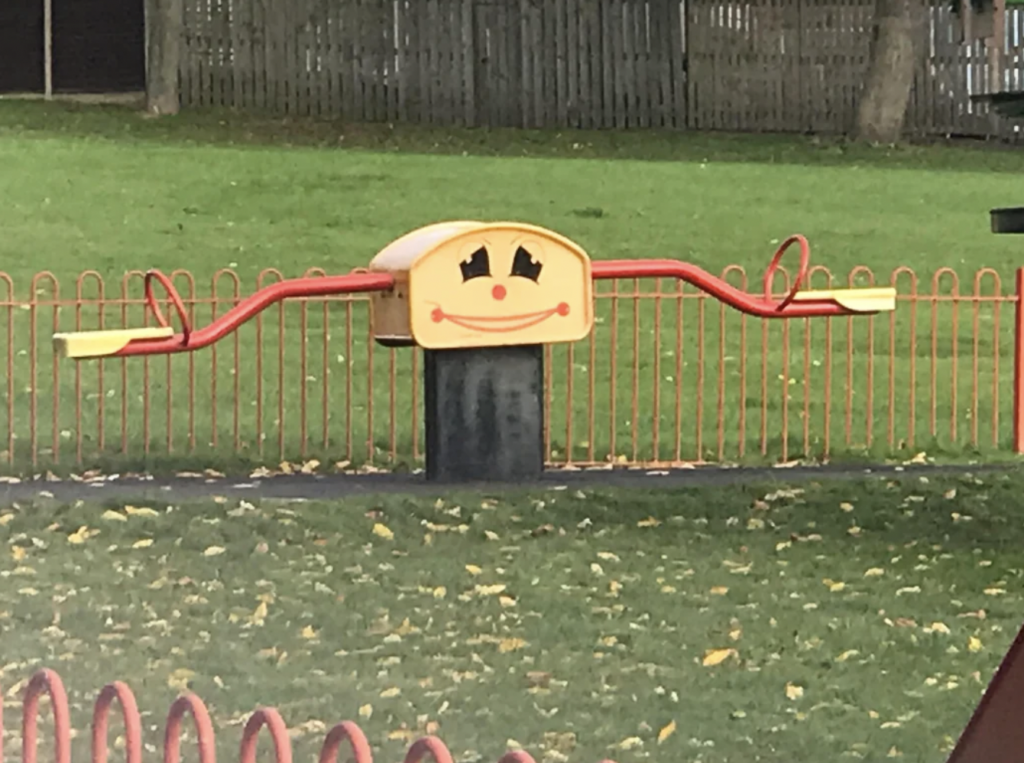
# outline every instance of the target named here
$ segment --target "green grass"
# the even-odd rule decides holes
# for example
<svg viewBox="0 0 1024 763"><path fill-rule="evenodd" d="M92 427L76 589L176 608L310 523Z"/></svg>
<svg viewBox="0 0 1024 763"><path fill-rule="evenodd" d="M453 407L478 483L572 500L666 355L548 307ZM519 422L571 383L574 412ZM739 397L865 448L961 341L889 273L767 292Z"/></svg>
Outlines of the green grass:
<svg viewBox="0 0 1024 763"><path fill-rule="evenodd" d="M218 349L216 372L209 352L170 361L171 394L168 402L166 360L130 364L106 363L101 386L98 363L51 365L48 343L56 319L64 329L75 326L74 277L86 268L100 273L108 297L119 295L124 272L152 267L193 272L197 298L206 298L219 268L237 271L242 294L253 289L259 272L273 267L292 277L314 267L336 274L364 264L388 241L417 226L448 218L519 219L546 226L578 240L596 258L677 257L719 272L730 263L745 267L753 290L777 240L796 230L810 237L814 261L842 281L859 264L887 283L894 266L905 265L920 273L919 292L930 293L933 273L951 267L968 294L977 268L993 268L1008 294L1020 259L1020 241L988 234L987 209L1018 203L1020 152L932 146L877 148L804 138L666 133L471 131L348 125L205 112L156 121L120 108L0 101L0 201L6 211L0 254L18 300L29 299L33 273L48 269L59 279L62 308L0 309L0 328L15 337L12 385L14 449L0 447L19 470L36 454L39 465L75 463L80 440L84 465L157 468L213 463L225 465L307 458L412 465L412 353L369 348L364 305L331 307L309 306L306 347L297 341L303 307L268 312L264 324L262 390L257 389L255 326L241 330L239 373L229 367L235 349L229 342ZM783 353L782 325L773 324L763 349L760 323L748 320L747 366L741 377L740 318L729 312L721 345L718 306L705 304L704 345L697 343L698 299L685 299L680 337L676 298L631 300L601 300L594 368L586 342L573 350L572 430L566 415L568 350L554 348L550 447L556 459L604 461L607 457L735 460L823 455L827 413L831 456L994 452L1008 448L1012 361L1011 303L1001 305L998 327L991 304L978 305L978 386L973 383L973 304L960 303L956 334L950 302L936 305L936 361L932 362L931 306L901 303L892 334L886 318L875 319L874 343L868 343L868 320L854 321L852 382L846 379L847 323L833 321L832 387L826 400L824 321L811 324L810 387L804 390L803 324L792 324L789 353ZM115 306L104 312L106 325L139 324L143 313L136 303L125 318ZM222 275L216 289L219 311L230 305L233 283ZM35 320L39 372L32 381L30 323ZM206 323L213 309L206 301L196 305L196 323ZM36 283L37 300L53 300L49 281ZM82 307L82 326L96 325L97 308ZM890 425L890 339L895 347ZM123 288L136 300L142 295L137 278ZM143 419L144 389L150 390L151 420ZM391 362L399 391L391 411ZM617 358L614 372L610 361L613 323ZM82 295L96 296L96 281L88 280ZM722 418L718 416L719 373L723 379ZM192 413L188 409L189 380L195 386ZM786 412L777 391L790 388ZM867 405L870 356L873 404ZM946 276L938 292L949 294L952 281ZM641 342L634 373L634 333ZM265 409L257 422L257 393ZM32 438L33 398L38 430ZM675 397L684 403L677 423Z"/></svg>
<svg viewBox="0 0 1024 763"><path fill-rule="evenodd" d="M60 505L44 496L0 512L0 624L9 754L16 754L16 684L42 665L57 668L69 686L78 754L84 751L90 705L98 687L119 676L128 680L140 700L147 744L159 745L164 712L179 689L189 686L207 701L215 719L220 757L232 760L240 734L237 722L258 705L277 705L296 735L296 761L311 760L325 728L344 718L358 719L382 759L398 759L411 736L435 729L461 760L493 760L515 742L550 761L663 759L700 761L882 759L894 749L909 761L940 761L965 723L1020 622L1020 474L973 477L677 489L560 491L349 498L334 504L245 503ZM718 666L703 665L709 650L734 650ZM673 723L676 731L659 744L658 733Z"/></svg>

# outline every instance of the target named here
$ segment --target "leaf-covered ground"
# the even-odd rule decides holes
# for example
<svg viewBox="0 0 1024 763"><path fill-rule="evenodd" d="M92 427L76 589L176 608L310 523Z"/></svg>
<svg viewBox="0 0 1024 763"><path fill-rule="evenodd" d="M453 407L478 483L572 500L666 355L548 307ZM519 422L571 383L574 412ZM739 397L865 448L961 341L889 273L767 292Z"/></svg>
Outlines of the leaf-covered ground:
<svg viewBox="0 0 1024 763"><path fill-rule="evenodd" d="M550 763L599 760L760 761L871 759L944 760L1022 619L1019 499L1024 477L964 478L630 492L557 490L513 495L464 494L439 498L359 498L333 504L214 502L190 505L58 505L42 496L35 504L0 509L0 641L8 752L17 746L16 706L23 679L41 665L54 666L68 684L78 736L74 758L85 760L91 699L103 682L126 678L140 699L150 759L159 747L164 713L177 692L189 687L205 698L214 714L222 760L234 760L242 720L258 704L276 705L294 731L297 761L312 761L325 728L346 717L359 721L382 759L398 759L412 737L429 731L444 737L459 761L494 760L508 747L521 745Z"/></svg>

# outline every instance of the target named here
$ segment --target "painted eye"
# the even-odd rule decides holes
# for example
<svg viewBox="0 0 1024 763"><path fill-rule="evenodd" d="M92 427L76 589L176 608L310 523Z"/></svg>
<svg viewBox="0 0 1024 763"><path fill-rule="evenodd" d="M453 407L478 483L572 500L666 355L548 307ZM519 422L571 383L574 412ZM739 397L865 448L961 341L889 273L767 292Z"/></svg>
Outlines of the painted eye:
<svg viewBox="0 0 1024 763"><path fill-rule="evenodd" d="M489 255L485 247L481 247L474 252L469 258L460 263L460 267L464 282L468 281L475 278L490 276L490 266Z"/></svg>
<svg viewBox="0 0 1024 763"><path fill-rule="evenodd" d="M537 261L530 252L521 246L516 249L511 270L511 275L527 278L537 283L543 266L541 262Z"/></svg>

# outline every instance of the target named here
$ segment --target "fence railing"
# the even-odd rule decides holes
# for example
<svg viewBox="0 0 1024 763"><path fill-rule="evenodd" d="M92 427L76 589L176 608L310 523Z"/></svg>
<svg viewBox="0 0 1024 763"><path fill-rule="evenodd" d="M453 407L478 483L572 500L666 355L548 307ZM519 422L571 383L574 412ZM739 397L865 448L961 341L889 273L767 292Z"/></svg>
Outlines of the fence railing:
<svg viewBox="0 0 1024 763"><path fill-rule="evenodd" d="M856 454L885 455L1023 450L1020 403L1020 280L1008 285L997 271L983 268L967 279L947 268L924 277L903 266L882 277L860 266L839 280L822 268L813 270L808 288L889 283L898 288L897 310L887 315L776 321L743 316L690 286L664 280L625 280L597 284L595 330L581 343L546 348L546 456L551 465L669 464L817 459ZM370 302L360 296L296 300L276 305L215 346L186 355L75 362L55 356L50 341L54 331L147 325L140 271L111 283L89 270L67 285L50 273L38 273L25 288L0 272L0 333L6 340L0 421L0 461L9 469L151 464L157 458L170 468L180 462L265 464L317 460L325 465L417 468L423 454L419 349L385 349L373 343ZM246 289L238 273L221 269L204 283L184 270L171 274L196 326L236 304ZM735 265L722 271L729 283L747 289L747 273ZM265 270L250 284L256 288L284 277L278 270Z"/></svg>

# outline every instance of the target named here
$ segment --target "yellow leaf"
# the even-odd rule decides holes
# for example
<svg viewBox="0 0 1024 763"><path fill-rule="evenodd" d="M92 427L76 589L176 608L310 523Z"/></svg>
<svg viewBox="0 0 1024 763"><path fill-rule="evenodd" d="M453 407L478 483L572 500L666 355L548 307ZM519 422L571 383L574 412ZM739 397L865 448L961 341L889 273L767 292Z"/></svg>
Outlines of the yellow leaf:
<svg viewBox="0 0 1024 763"><path fill-rule="evenodd" d="M141 539L132 544L132 548L136 549L147 548L153 545L154 541L148 538L146 539Z"/></svg>
<svg viewBox="0 0 1024 763"><path fill-rule="evenodd" d="M304 474L308 475L314 473L320 465L320 463L317 459L313 459L302 464L301 471Z"/></svg>
<svg viewBox="0 0 1024 763"><path fill-rule="evenodd" d="M167 682L169 687L185 692L188 688L188 682L195 676L195 672L184 668L180 668L173 671L168 677Z"/></svg>
<svg viewBox="0 0 1024 763"><path fill-rule="evenodd" d="M722 663L731 656L737 656L737 651L733 648L721 648L715 649L707 650L702 662L703 666L716 666Z"/></svg>
<svg viewBox="0 0 1024 763"><path fill-rule="evenodd" d="M392 741L404 741L411 742L415 735L413 731L409 729L397 729L389 732L387 738Z"/></svg>
<svg viewBox="0 0 1024 763"><path fill-rule="evenodd" d="M844 662L853 657L859 655L859 650L846 650L835 659L839 662Z"/></svg>
<svg viewBox="0 0 1024 763"><path fill-rule="evenodd" d="M385 698L393 698L398 696L401 694L401 690L397 687L391 687L386 689L380 693L380 697Z"/></svg>
<svg viewBox="0 0 1024 763"><path fill-rule="evenodd" d="M823 582L829 589L832 592L837 592L841 591L845 589L845 583L840 581L833 581L829 579L825 579Z"/></svg>
<svg viewBox="0 0 1024 763"><path fill-rule="evenodd" d="M486 596L499 594L505 591L507 587L505 584L495 584L491 585L479 585L475 586L475 592L479 595Z"/></svg>
<svg viewBox="0 0 1024 763"><path fill-rule="evenodd" d="M621 750L628 750L643 746L643 741L640 737L634 736L625 739L618 743L617 747Z"/></svg>
<svg viewBox="0 0 1024 763"><path fill-rule="evenodd" d="M796 700L802 698L804 694L804 687L787 682L785 689L787 698L791 700Z"/></svg>
<svg viewBox="0 0 1024 763"><path fill-rule="evenodd" d="M465 567L466 571L471 575L476 576L481 574L483 570L479 566L471 564L467 564Z"/></svg>
<svg viewBox="0 0 1024 763"><path fill-rule="evenodd" d="M447 591L445 586L438 586L433 589L432 593L433 597L437 599L441 599L445 598Z"/></svg>
<svg viewBox="0 0 1024 763"><path fill-rule="evenodd" d="M845 512L851 512L855 509L852 503L846 502L841 502L839 505L840 509Z"/></svg>
<svg viewBox="0 0 1024 763"><path fill-rule="evenodd" d="M381 523L375 523L371 531L376 535L386 540L393 540L394 536L393 532L385 525Z"/></svg>
<svg viewBox="0 0 1024 763"><path fill-rule="evenodd" d="M265 601L261 601L254 611L249 620L255 625L263 625L268 612L268 606Z"/></svg>
<svg viewBox="0 0 1024 763"><path fill-rule="evenodd" d="M488 530L485 530L485 537L491 541L496 541L500 539L498 534Z"/></svg>
<svg viewBox="0 0 1024 763"><path fill-rule="evenodd" d="M27 552L25 548L20 546L16 546L11 548L11 554L14 561L20 561L26 558Z"/></svg>
<svg viewBox="0 0 1024 763"><path fill-rule="evenodd" d="M728 593L729 588L725 586L715 586L710 589L710 593L713 595L724 595Z"/></svg>
<svg viewBox="0 0 1024 763"><path fill-rule="evenodd" d="M135 516L154 517L158 517L160 514L151 508L145 507L137 507L126 505L124 508L126 514Z"/></svg>
<svg viewBox="0 0 1024 763"><path fill-rule="evenodd" d="M637 523L637 526L642 528L655 527L659 526L661 523L661 521L649 516L647 519L642 520Z"/></svg>
<svg viewBox="0 0 1024 763"><path fill-rule="evenodd" d="M676 722L673 720L659 731L657 739L659 744L663 743L666 740L677 730Z"/></svg>
<svg viewBox="0 0 1024 763"><path fill-rule="evenodd" d="M884 575L884 569L875 567L867 570L864 574L865 577L876 577Z"/></svg>
<svg viewBox="0 0 1024 763"><path fill-rule="evenodd" d="M969 651L975 653L980 651L983 647L981 640L975 636L971 636L968 643L968 647Z"/></svg>
<svg viewBox="0 0 1024 763"><path fill-rule="evenodd" d="M499 604L504 608L514 607L517 603L515 599L509 596L503 596L505 595L499 597Z"/></svg>
<svg viewBox="0 0 1024 763"><path fill-rule="evenodd" d="M205 549L203 553L204 556L209 557L215 556L223 554L227 550L223 547L217 546L210 546Z"/></svg>
<svg viewBox="0 0 1024 763"><path fill-rule="evenodd" d="M373 708L371 704L365 704L359 707L358 712L359 717L366 719L370 719L373 713Z"/></svg>
<svg viewBox="0 0 1024 763"><path fill-rule="evenodd" d="M67 542L73 544L83 544L89 536L88 533L88 527L83 526L67 537Z"/></svg>
<svg viewBox="0 0 1024 763"><path fill-rule="evenodd" d="M14 520L15 516L16 515L8 513L9 514L0 515L0 526L6 526Z"/></svg>
<svg viewBox="0 0 1024 763"><path fill-rule="evenodd" d="M526 641L520 638L506 638L501 640L498 646L499 652L506 653L519 650L526 646Z"/></svg>
<svg viewBox="0 0 1024 763"><path fill-rule="evenodd" d="M941 622L932 622L932 624L924 629L927 632L933 632L945 634L949 634L950 630L948 626Z"/></svg>
<svg viewBox="0 0 1024 763"><path fill-rule="evenodd" d="M303 626L301 633L302 637L309 640L317 638L318 634L316 630L310 625Z"/></svg>
<svg viewBox="0 0 1024 763"><path fill-rule="evenodd" d="M729 636L730 640L737 641L742 637L742 628L735 628L729 632Z"/></svg>
<svg viewBox="0 0 1024 763"><path fill-rule="evenodd" d="M102 519L110 521L117 521L126 522L128 517L118 512L112 510L108 510L103 512L101 516Z"/></svg>

